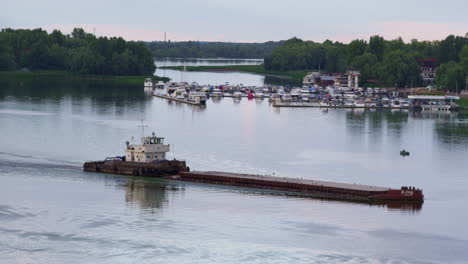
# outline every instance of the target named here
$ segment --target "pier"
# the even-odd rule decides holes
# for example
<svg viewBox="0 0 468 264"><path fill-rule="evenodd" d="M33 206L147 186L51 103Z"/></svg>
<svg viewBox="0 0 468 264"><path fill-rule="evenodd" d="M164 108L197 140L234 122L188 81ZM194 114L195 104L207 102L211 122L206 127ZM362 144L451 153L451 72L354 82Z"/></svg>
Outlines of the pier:
<svg viewBox="0 0 468 264"><path fill-rule="evenodd" d="M174 101L187 104L194 105L200 105L200 103L198 103L183 99L180 99L164 95L157 94L153 94L153 96L160 98L166 99L172 101Z"/></svg>
<svg viewBox="0 0 468 264"><path fill-rule="evenodd" d="M290 107L295 108L293 107L302 108L335 108L356 109L383 109L381 110L390 109L396 109L407 110L411 108L408 106L393 107L393 106L367 106L345 105L325 105L318 103L311 103L291 102L276 102L272 103L273 108L274 107Z"/></svg>

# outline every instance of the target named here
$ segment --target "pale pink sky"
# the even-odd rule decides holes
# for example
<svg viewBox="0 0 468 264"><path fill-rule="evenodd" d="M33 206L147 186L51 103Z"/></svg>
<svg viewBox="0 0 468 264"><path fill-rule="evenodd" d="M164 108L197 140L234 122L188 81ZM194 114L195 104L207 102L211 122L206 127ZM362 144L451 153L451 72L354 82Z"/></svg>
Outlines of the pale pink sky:
<svg viewBox="0 0 468 264"><path fill-rule="evenodd" d="M339 0L316 1L306 0L273 1L269 0L179 0L175 1L157 0L124 1L112 0L82 0L78 1L46 0L39 1L16 0L3 2L2 7L6 11L0 17L0 27L25 28L35 28L40 27L50 30L57 28L69 34L73 27L82 27L90 33L95 28L98 36L121 36L128 40L141 40L146 41L163 40L165 31L169 40L176 41L191 40L245 42L258 42L284 40L295 36L304 39L322 42L327 39L345 42L358 38L366 39L375 34L381 35L388 39L393 39L400 36L406 41L416 38L420 40L441 40L450 34L465 35L468 31L467 0L394 0L390 1L358 0L351 1Z"/></svg>
<svg viewBox="0 0 468 264"><path fill-rule="evenodd" d="M440 40L451 34L464 36L468 31L468 24L460 23L446 23L424 22L402 21L393 21L391 22L380 22L370 25L367 32L348 34L328 34L323 37L314 37L309 35L297 36L301 38L321 42L327 39L334 41L347 42L356 39L367 39L371 36L377 34L383 36L387 39L393 39L401 37L406 41L413 39L424 40ZM95 28L97 36L120 36L127 40L134 40L151 41L164 39L164 32L154 29L148 29L141 27L128 25L110 24L69 24L67 25L54 24L39 26L50 32L54 29L58 29L67 34L71 32L74 27L83 27L88 32L92 32ZM226 34L215 34L207 36L198 35L182 34L178 35L171 32L166 32L167 39L174 41L200 40L207 41L231 41ZM244 39L236 39L235 42L250 42L274 40L275 41L289 38L293 35L280 39L260 39L256 40ZM26 26L30 29L38 26Z"/></svg>

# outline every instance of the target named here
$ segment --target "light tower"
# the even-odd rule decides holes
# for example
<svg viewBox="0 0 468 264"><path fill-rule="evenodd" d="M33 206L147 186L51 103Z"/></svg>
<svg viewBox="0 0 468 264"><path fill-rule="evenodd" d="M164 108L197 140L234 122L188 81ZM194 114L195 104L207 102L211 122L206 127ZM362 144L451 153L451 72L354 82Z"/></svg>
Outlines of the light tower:
<svg viewBox="0 0 468 264"><path fill-rule="evenodd" d="M359 85L359 81L360 71L352 70L348 70L348 88L351 88L352 84L352 77L354 77L354 85L356 90L358 89Z"/></svg>

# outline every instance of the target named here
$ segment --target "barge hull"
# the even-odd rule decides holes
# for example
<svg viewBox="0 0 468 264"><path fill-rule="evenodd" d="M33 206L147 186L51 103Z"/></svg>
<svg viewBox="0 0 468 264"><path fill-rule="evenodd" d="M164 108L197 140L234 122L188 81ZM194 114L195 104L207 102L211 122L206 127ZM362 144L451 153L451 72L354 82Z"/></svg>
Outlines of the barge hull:
<svg viewBox="0 0 468 264"><path fill-rule="evenodd" d="M133 176L158 177L168 176L177 174L180 172L188 170L185 161L173 160L167 160L155 163L150 163L132 162L116 160L107 160L105 161L95 161L85 162L83 166L84 171L126 175Z"/></svg>
<svg viewBox="0 0 468 264"><path fill-rule="evenodd" d="M218 172L180 172L177 176L167 177L169 179L194 182L235 186L275 190L302 194L320 198L361 201L383 201L387 200L402 201L411 201L422 202L424 198L422 191L413 187L403 187L400 189L392 189L388 188L363 185L344 184L340 183L317 181L307 180L253 175Z"/></svg>

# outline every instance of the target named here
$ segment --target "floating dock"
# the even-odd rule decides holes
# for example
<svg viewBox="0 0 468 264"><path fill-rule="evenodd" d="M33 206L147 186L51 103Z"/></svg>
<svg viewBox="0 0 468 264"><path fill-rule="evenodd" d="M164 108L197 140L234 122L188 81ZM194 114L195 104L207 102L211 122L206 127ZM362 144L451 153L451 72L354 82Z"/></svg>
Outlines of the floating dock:
<svg viewBox="0 0 468 264"><path fill-rule="evenodd" d="M164 95L157 94L153 94L153 96L160 98L167 99L167 100L179 102L192 105L200 105L200 103L197 103L183 99L180 99Z"/></svg>
<svg viewBox="0 0 468 264"><path fill-rule="evenodd" d="M234 173L210 171L196 171L192 172L182 171L177 175L170 176L164 178L176 180L205 183L237 186L284 191L301 194L319 198L335 199L357 201L380 201L384 200L403 201L412 201L421 202L425 199L422 190L411 187L402 187L399 189L393 189L386 187L382 187L354 184L340 183L324 181L266 176Z"/></svg>
<svg viewBox="0 0 468 264"><path fill-rule="evenodd" d="M296 107L301 108L299 107L307 108L305 107L314 108L335 108L356 109L383 109L381 110L390 109L396 109L407 110L411 108L409 107L394 107L388 106L390 107L374 106L367 106L337 105L323 105L316 103L311 103L289 102L285 102L277 103L275 102L271 105L274 107Z"/></svg>

